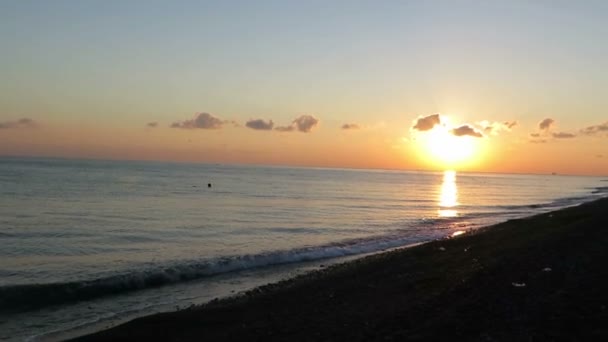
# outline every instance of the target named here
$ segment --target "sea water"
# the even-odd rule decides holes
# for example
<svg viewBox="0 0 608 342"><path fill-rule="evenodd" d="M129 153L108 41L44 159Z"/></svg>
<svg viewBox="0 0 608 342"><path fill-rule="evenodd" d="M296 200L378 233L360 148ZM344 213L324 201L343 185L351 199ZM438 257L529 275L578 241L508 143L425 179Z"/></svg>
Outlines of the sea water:
<svg viewBox="0 0 608 342"><path fill-rule="evenodd" d="M601 177L464 173L451 171L435 172L337 169L151 162L82 160L0 157L0 340L59 339L103 328L137 316L189 306L236 293L346 259L450 236L509 219L532 215L592 200L608 194L608 183Z"/></svg>

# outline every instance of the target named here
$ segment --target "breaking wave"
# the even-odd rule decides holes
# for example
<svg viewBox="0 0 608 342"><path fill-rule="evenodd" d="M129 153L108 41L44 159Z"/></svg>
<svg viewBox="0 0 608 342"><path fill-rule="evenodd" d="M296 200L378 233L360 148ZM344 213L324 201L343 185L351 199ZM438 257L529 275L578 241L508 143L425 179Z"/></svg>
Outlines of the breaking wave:
<svg viewBox="0 0 608 342"><path fill-rule="evenodd" d="M318 260L376 252L419 242L420 238L406 232L402 232L396 235L354 240L322 246L264 253L260 254L225 257L205 260L195 260L187 261L119 274L101 278L81 281L41 284L15 285L0 287L0 313L21 312L48 306L87 300L110 295L115 295L127 292L198 279L219 274L269 266Z"/></svg>

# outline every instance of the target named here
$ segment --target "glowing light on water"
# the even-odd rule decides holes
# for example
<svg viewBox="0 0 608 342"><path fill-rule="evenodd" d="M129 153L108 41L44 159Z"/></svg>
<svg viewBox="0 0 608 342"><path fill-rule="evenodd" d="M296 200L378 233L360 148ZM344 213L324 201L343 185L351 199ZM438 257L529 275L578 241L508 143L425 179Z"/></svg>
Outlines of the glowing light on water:
<svg viewBox="0 0 608 342"><path fill-rule="evenodd" d="M458 211L454 208L458 206L458 193L456 183L456 172L451 170L446 170L443 176L443 180L440 191L439 204L440 207L439 212L439 217L454 217L458 216Z"/></svg>

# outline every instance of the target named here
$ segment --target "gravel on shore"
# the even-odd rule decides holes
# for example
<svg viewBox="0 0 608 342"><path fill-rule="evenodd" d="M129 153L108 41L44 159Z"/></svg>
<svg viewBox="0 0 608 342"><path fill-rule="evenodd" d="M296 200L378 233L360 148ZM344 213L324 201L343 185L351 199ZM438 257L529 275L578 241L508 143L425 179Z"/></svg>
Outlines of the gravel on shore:
<svg viewBox="0 0 608 342"><path fill-rule="evenodd" d="M430 242L419 246L378 254L252 290L240 296L214 301L201 307L140 318L114 328L79 338L80 341L151 340L181 341L372 341L413 340L466 340L485 341L606 340L608 334L608 198L528 218L514 220L449 239Z"/></svg>

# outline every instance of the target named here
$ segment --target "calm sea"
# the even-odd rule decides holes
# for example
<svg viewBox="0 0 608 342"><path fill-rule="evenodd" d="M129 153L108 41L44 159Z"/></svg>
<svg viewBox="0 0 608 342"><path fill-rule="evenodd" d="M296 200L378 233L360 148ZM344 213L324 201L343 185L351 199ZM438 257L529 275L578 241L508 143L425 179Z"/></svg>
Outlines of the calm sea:
<svg viewBox="0 0 608 342"><path fill-rule="evenodd" d="M608 184L603 178L550 175L530 175L362 170L141 162L22 158L0 158L0 340L56 339L109 326L137 316L201 303L350 258L458 234L486 225L589 201L608 194Z"/></svg>

